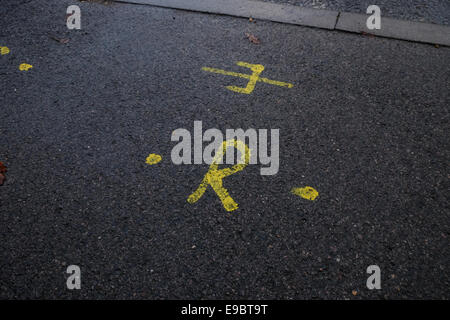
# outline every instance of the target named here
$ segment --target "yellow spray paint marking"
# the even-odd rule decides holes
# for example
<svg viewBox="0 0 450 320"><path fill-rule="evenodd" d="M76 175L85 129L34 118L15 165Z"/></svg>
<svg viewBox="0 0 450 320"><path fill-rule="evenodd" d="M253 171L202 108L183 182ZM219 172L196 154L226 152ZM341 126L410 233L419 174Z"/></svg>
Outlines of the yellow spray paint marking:
<svg viewBox="0 0 450 320"><path fill-rule="evenodd" d="M264 69L264 65L254 65L242 62L238 62L237 65L251 69L253 73L250 77L249 81L246 88L243 88L235 86L227 86L227 90L228 89L232 91L245 94L249 94L253 91L261 73L262 73Z"/></svg>
<svg viewBox="0 0 450 320"><path fill-rule="evenodd" d="M202 68L203 71L220 74L224 75L237 77L249 80L247 87L243 88L234 86L227 86L226 88L232 91L245 94L248 94L252 93L254 89L257 82L262 82L273 85L290 88L293 88L294 85L289 83L267 79L268 78L261 78L260 75L264 70L264 66L259 64L251 64L244 62L237 62L237 65L251 69L253 73L251 75L233 72L227 71L220 69L205 67Z"/></svg>
<svg viewBox="0 0 450 320"><path fill-rule="evenodd" d="M293 188L290 192L305 199L313 201L317 198L319 194L314 188L307 186L308 187L300 188Z"/></svg>
<svg viewBox="0 0 450 320"><path fill-rule="evenodd" d="M5 46L6 47L0 47L0 51L1 55L5 55L9 53L10 53L10 49L9 48Z"/></svg>
<svg viewBox="0 0 450 320"><path fill-rule="evenodd" d="M32 65L24 63L23 63L19 66L19 70L22 71L27 71L33 67Z"/></svg>
<svg viewBox="0 0 450 320"><path fill-rule="evenodd" d="M234 139L223 141L222 147L217 153L214 158L207 173L197 190L189 196L187 201L192 204L198 201L203 196L209 184L211 186L218 196L226 210L230 212L238 209L238 205L232 198L223 186L223 179L226 177L243 170L248 164L250 160L250 150L244 142ZM241 159L239 163L229 168L219 170L218 166L222 161L228 147L233 147L240 151L241 155Z"/></svg>
<svg viewBox="0 0 450 320"><path fill-rule="evenodd" d="M163 158L159 155L155 154L150 154L146 159L146 163L150 165L153 165L159 163L162 159Z"/></svg>

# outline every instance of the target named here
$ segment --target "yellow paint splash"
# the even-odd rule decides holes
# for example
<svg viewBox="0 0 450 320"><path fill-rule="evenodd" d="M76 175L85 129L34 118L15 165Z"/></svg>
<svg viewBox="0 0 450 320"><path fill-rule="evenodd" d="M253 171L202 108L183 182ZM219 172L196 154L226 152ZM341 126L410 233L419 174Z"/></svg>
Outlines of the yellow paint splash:
<svg viewBox="0 0 450 320"><path fill-rule="evenodd" d="M32 68L33 68L33 66L29 64L25 63L23 63L19 66L19 70L22 71L27 71Z"/></svg>
<svg viewBox="0 0 450 320"><path fill-rule="evenodd" d="M248 164L250 160L250 150L244 142L234 139L230 139L222 143L222 148L218 151L213 160L208 171L204 177L204 178L197 190L188 197L187 201L192 204L198 201L203 196L209 184L211 186L218 196L222 203L226 211L230 212L238 209L238 205L232 198L223 186L223 179L226 177L243 170ZM219 170L218 166L222 161L228 147L233 147L241 152L241 162L229 168Z"/></svg>
<svg viewBox="0 0 450 320"><path fill-rule="evenodd" d="M314 188L307 186L308 187L300 188L293 188L290 192L305 199L313 201L319 196L319 194Z"/></svg>
<svg viewBox="0 0 450 320"><path fill-rule="evenodd" d="M146 163L150 165L153 165L159 163L162 159L163 158L159 155L155 154L150 154L146 159Z"/></svg>
<svg viewBox="0 0 450 320"><path fill-rule="evenodd" d="M264 71L265 67L259 64L251 64L244 62L237 62L237 65L251 69L253 73L251 75L233 72L227 71L220 69L205 67L202 68L203 71L224 75L237 77L249 80L247 87L243 88L234 86L227 86L227 90L228 89L235 92L246 94L252 93L254 89L257 82L262 82L273 85L290 88L293 88L294 85L289 83L267 79L268 78L261 78L260 74Z"/></svg>
<svg viewBox="0 0 450 320"><path fill-rule="evenodd" d="M0 47L0 53L1 55L5 55L10 53L10 49L8 47L4 46L5 47Z"/></svg>

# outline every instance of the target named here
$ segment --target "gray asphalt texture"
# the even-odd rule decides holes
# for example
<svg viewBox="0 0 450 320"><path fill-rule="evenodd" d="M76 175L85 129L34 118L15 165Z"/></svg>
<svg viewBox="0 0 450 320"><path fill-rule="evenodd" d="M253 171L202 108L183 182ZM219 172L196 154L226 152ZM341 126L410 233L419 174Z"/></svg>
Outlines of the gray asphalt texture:
<svg viewBox="0 0 450 320"><path fill-rule="evenodd" d="M265 22L134 5L82 3L82 30L67 30L65 23L66 9L73 1L30 1L19 5L3 3L0 24L0 44L10 47L11 54L0 56L0 159L8 168L6 183L0 187L0 299L82 299L86 298L159 299L449 299L449 113L450 49L394 40ZM171 132L179 127L192 131L194 120L203 120L203 128L255 128L280 129L280 172L274 176L260 176L258 164L226 179L224 184L241 208L228 214L210 188L195 205L186 201L208 171L208 165L176 166L170 162ZM203 72L205 66L247 73L235 65L236 60L265 65L264 77L296 84L292 90L259 83L252 95L241 95L225 89L227 85L245 85L245 80ZM72 264L81 266L82 290L66 290L66 267ZM366 287L368 265L380 265L383 289L370 291ZM321 195L312 202L290 194L291 187L313 186ZM144 163L149 153L161 154L164 161L152 167ZM261 45L249 43L245 31L260 37ZM20 72L17 65L26 61L34 66L29 72ZM65 45L49 37L70 39Z"/></svg>
<svg viewBox="0 0 450 320"><path fill-rule="evenodd" d="M367 8L371 5L379 5L383 16L401 19L425 22L446 25L450 25L450 1L446 0L398 0L394 1L390 0L318 0L261 0L264 1L285 4L297 5L311 8L335 10L336 11L350 12L366 14Z"/></svg>

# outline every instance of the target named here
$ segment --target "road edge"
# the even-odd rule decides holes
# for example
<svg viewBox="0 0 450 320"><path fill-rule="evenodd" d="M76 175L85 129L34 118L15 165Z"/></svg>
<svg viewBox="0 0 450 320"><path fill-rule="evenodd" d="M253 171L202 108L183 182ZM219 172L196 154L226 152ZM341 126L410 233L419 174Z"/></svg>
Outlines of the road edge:
<svg viewBox="0 0 450 320"><path fill-rule="evenodd" d="M319 9L315 9L286 4L280 4L251 0L178 0L111 0L120 3L147 5L205 13L257 19L289 24L355 33L372 34L376 36L414 42L446 46L450 47L450 27L442 25L383 17L381 17L381 30L369 30L366 25L368 15Z"/></svg>

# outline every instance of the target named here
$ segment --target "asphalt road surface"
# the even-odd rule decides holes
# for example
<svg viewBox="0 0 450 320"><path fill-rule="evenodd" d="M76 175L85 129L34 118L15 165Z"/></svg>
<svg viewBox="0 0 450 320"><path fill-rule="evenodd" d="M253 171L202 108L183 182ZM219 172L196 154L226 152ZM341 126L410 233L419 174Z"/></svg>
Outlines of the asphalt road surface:
<svg viewBox="0 0 450 320"><path fill-rule="evenodd" d="M53 0L4 5L0 22L0 46L7 46L11 52L0 56L0 161L7 165L6 181L0 188L0 298L25 298L72 299L85 298L168 299L310 299L449 298L449 116L450 48L259 21L134 5L118 4L78 3L82 13L82 30L68 30L65 24L66 8L75 1ZM228 213L210 187L198 202L190 205L186 199L200 185L209 165L174 165L170 159L173 131L182 127L192 132L195 119L203 121L203 129L280 129L280 170L275 176L260 176L260 165L250 165L242 171L224 179L224 185L240 208ZM266 66L261 76L294 84L293 89L258 82L252 94L240 94L226 89L226 85L245 86L249 80L202 71L203 66L245 73L252 72L236 65L237 60ZM81 269L81 290L66 289L67 266L78 265ZM381 270L381 290L368 290L366 267L377 264ZM292 188L310 186L320 193L314 202L290 193ZM145 163L150 153L162 155L162 162L151 166ZM245 32L259 37L261 44L250 43ZM21 63L33 65L27 72L18 70Z"/></svg>

